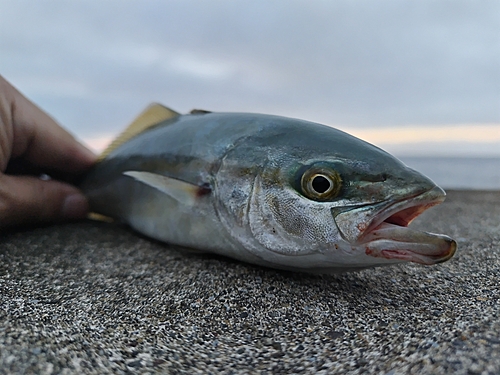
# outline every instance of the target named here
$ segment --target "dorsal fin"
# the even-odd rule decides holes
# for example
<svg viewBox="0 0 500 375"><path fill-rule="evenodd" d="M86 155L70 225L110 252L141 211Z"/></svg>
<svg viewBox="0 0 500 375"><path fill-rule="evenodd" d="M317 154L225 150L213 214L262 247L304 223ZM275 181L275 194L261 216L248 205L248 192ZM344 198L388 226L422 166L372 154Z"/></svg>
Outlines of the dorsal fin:
<svg viewBox="0 0 500 375"><path fill-rule="evenodd" d="M98 159L99 162L106 157L114 150L131 139L148 129L156 125L161 122L180 115L180 114L158 103L153 103L146 108L117 138L102 152Z"/></svg>
<svg viewBox="0 0 500 375"><path fill-rule="evenodd" d="M194 109L190 111L190 114L198 115L203 114L208 114L213 112L205 110L199 109Z"/></svg>

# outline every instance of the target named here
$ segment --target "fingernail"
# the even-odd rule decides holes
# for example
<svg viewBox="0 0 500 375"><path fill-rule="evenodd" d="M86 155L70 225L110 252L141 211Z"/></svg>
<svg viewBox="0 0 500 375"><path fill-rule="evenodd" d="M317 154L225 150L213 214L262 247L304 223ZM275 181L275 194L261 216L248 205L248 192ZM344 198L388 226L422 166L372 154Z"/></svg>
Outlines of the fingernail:
<svg viewBox="0 0 500 375"><path fill-rule="evenodd" d="M66 197L63 203L62 210L62 217L70 219L75 219L84 218L88 212L88 202L85 196L81 194L75 193L77 194L72 194Z"/></svg>

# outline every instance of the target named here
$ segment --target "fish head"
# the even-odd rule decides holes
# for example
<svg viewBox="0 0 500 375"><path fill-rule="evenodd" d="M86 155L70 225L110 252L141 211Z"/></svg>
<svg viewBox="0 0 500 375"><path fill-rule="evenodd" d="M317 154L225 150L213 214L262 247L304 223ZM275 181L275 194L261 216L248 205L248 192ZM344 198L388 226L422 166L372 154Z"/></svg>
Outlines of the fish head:
<svg viewBox="0 0 500 375"><path fill-rule="evenodd" d="M288 131L268 144L261 140L260 146L252 148L254 153L267 155L265 162L254 175L245 208L247 231L257 245L246 244L260 257L269 263L286 268L308 270L315 272L336 272L404 262L414 262L424 264L434 264L442 262L452 257L456 249L456 243L450 237L409 229L408 225L425 210L445 200L445 192L427 177L409 168L397 159L377 147L337 130L320 128L321 131L298 133Z"/></svg>

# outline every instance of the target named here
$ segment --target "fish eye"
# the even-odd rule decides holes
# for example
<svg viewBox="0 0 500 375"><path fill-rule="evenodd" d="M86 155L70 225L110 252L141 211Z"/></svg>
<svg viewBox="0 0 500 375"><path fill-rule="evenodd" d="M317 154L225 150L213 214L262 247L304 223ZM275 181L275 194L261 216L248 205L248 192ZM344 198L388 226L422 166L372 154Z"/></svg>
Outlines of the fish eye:
<svg viewBox="0 0 500 375"><path fill-rule="evenodd" d="M339 174L333 170L325 168L311 168L302 175L301 182L302 193L307 197L314 200L325 201L335 198L339 194L342 184L342 180Z"/></svg>
<svg viewBox="0 0 500 375"><path fill-rule="evenodd" d="M328 177L321 175L317 175L313 177L311 185L315 192L320 193L318 194L323 194L327 192L332 188L332 184Z"/></svg>

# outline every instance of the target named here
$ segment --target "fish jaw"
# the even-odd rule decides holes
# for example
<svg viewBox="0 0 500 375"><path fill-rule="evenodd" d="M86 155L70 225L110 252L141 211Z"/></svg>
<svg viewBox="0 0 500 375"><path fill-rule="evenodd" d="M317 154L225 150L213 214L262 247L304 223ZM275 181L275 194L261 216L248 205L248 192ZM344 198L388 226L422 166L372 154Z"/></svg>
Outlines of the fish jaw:
<svg viewBox="0 0 500 375"><path fill-rule="evenodd" d="M448 236L414 230L407 227L412 221L427 209L444 201L446 193L440 188L436 186L426 192L396 201L382 202L378 204L356 208L335 215L335 221L342 236L353 248L364 249L366 256L384 259L395 262L411 262L429 265L440 263L450 259L455 253L457 246L456 242Z"/></svg>
<svg viewBox="0 0 500 375"><path fill-rule="evenodd" d="M365 253L370 256L380 258L399 260L429 265L445 262L453 256L456 250L457 246L456 242L448 236L413 230L409 228L384 222L368 234L370 240L361 244L365 247Z"/></svg>

